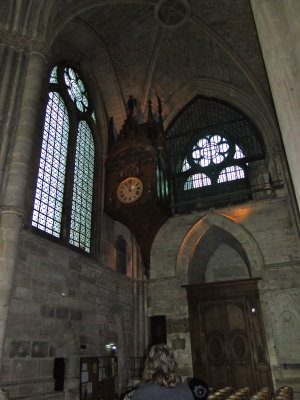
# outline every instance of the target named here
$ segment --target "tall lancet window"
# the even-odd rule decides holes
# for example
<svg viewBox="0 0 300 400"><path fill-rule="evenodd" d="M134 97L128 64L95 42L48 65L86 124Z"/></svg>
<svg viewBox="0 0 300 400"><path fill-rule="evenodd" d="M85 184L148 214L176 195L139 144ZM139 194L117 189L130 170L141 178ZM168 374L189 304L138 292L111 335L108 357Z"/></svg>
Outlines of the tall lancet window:
<svg viewBox="0 0 300 400"><path fill-rule="evenodd" d="M89 100L86 88L80 76L76 70L70 67L59 65L52 70L49 85L49 93L45 116L41 149L32 217L32 226L48 234L89 253L91 249L92 211L93 202L95 150L93 135L95 128L95 116Z"/></svg>

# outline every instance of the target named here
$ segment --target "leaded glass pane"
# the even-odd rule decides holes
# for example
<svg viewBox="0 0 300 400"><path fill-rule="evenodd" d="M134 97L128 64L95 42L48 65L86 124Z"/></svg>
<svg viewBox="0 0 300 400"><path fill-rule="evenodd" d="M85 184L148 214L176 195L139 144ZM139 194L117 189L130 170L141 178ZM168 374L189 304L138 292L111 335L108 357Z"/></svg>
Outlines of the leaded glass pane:
<svg viewBox="0 0 300 400"><path fill-rule="evenodd" d="M59 94L55 92L50 92L46 109L46 113L43 136L37 183L32 219L31 225L56 237L60 236L64 188L64 181L66 166L69 127L69 120L67 111L63 100Z"/></svg>
<svg viewBox="0 0 300 400"><path fill-rule="evenodd" d="M235 151L234 159L238 159L246 157L245 156L241 149L240 149L238 145L235 145L236 153Z"/></svg>
<svg viewBox="0 0 300 400"><path fill-rule="evenodd" d="M239 166L231 166L222 170L220 174L218 179L218 183L227 182L245 178L245 173L243 169Z"/></svg>
<svg viewBox="0 0 300 400"><path fill-rule="evenodd" d="M50 79L50 83L58 83L57 78L57 66L54 68L53 69L51 73Z"/></svg>
<svg viewBox="0 0 300 400"><path fill-rule="evenodd" d="M200 174L195 174L189 177L185 183L184 188L184 190L188 190L202 187L211 185L211 181L209 177L202 173L198 173Z"/></svg>
<svg viewBox="0 0 300 400"><path fill-rule="evenodd" d="M74 179L70 234L69 243L90 253L90 245L92 213L93 186L94 168L94 153L95 155L93 136L87 122L81 121L79 124L77 139L75 159Z"/></svg>
<svg viewBox="0 0 300 400"><path fill-rule="evenodd" d="M190 166L187 160L187 158L185 158L182 165L182 170L181 168L182 172L188 171L186 170L190 169Z"/></svg>
<svg viewBox="0 0 300 400"><path fill-rule="evenodd" d="M83 112L87 110L88 106L88 102L86 90L82 81L77 73L71 68L65 68L64 71L64 79L68 89L68 92L70 96L75 103L78 109Z"/></svg>
<svg viewBox="0 0 300 400"><path fill-rule="evenodd" d="M207 136L199 140L193 147L192 156L195 162L198 163L201 167L205 167L209 165L218 164L222 162L228 155L229 149L229 145L226 139L217 134L212 136Z"/></svg>

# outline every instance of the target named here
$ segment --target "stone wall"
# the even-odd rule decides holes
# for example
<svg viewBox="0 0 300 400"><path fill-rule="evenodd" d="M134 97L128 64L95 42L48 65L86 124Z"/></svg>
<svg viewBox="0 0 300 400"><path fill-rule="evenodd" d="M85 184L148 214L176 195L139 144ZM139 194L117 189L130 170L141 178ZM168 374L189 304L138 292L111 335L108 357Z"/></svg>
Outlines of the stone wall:
<svg viewBox="0 0 300 400"><path fill-rule="evenodd" d="M148 292L149 315L166 314L168 341L174 348L185 376L192 374L190 341L188 327L184 322L188 317L188 309L185 289L182 284L204 283L214 277L214 281L239 279L240 275L236 276L237 267L240 274L242 266L244 277L260 278L259 283L260 297L267 339L269 356L275 387L285 383L299 389L296 383L300 375L299 368L284 368L284 364L300 364L300 338L299 334L300 306L300 259L299 244L293 225L286 199L278 197L273 199L257 201L250 201L242 205L232 206L221 209L195 212L188 215L176 215L169 219L158 234L152 248L151 271ZM213 229L217 232L216 228L224 230L233 236L232 243L238 241L250 264L248 273L245 263L232 247L231 253L228 251L229 241L224 245L219 237L220 244L210 255L208 259L204 260L199 249L206 233ZM216 257L220 260L221 275L217 276ZM206 253L210 252L210 244L207 240ZM231 256L234 264L232 269Z"/></svg>
<svg viewBox="0 0 300 400"><path fill-rule="evenodd" d="M10 398L38 393L46 393L54 390L54 383L52 377L55 357L64 357L66 361L66 388L73 378L78 378L75 385L78 390L79 364L79 357L106 355L105 344L114 342L117 346L121 365L128 371L128 358L133 355L134 329L134 315L137 311L134 305L133 286L132 276L137 274L132 268L132 254L139 254L134 241L127 228L106 218L106 227L110 226L104 238L104 259L107 263L98 263L87 256L59 245L35 233L23 232L11 299L1 376L2 386L9 390ZM121 232L127 243L127 277L123 274L114 271L115 265L115 239ZM79 349L82 344L86 346L83 352ZM123 387L127 378L126 373L122 383ZM138 260L134 259L134 262L138 269Z"/></svg>

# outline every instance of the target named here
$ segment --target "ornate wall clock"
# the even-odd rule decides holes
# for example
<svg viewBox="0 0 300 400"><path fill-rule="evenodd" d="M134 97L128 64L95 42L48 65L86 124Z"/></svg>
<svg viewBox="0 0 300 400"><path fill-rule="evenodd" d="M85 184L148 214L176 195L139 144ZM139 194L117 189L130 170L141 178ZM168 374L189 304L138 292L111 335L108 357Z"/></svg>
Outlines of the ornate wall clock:
<svg viewBox="0 0 300 400"><path fill-rule="evenodd" d="M126 204L132 203L139 199L141 196L143 192L143 184L141 180L139 178L135 177L129 177L125 179L118 185L117 192L117 197L120 202Z"/></svg>

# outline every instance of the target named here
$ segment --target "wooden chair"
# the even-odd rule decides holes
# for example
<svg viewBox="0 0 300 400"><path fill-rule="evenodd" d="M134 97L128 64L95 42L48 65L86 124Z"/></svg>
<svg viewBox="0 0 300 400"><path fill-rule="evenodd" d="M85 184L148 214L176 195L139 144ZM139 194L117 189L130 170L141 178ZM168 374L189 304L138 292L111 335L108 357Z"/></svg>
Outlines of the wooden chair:
<svg viewBox="0 0 300 400"><path fill-rule="evenodd" d="M210 394L208 397L208 400L219 400L219 397L214 394Z"/></svg>
<svg viewBox="0 0 300 400"><path fill-rule="evenodd" d="M276 392L275 397L278 393L278 395L281 395L291 400L293 399L293 389L291 387L287 386L282 386L284 387L280 387Z"/></svg>

